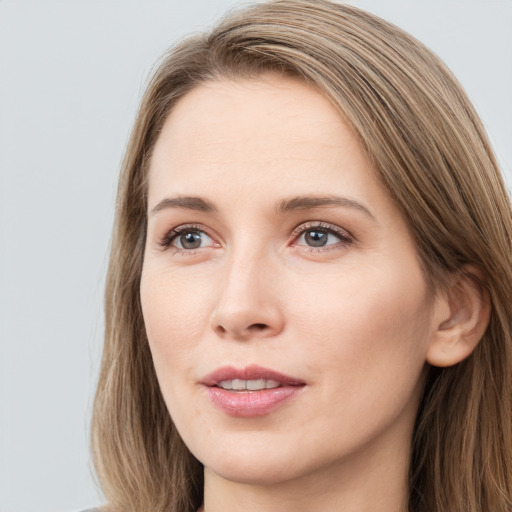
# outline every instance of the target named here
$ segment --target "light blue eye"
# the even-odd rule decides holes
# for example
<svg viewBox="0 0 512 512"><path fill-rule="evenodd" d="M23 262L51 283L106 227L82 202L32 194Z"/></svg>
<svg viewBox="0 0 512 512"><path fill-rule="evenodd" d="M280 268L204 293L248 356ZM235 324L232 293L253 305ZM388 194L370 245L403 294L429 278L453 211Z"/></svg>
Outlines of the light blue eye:
<svg viewBox="0 0 512 512"><path fill-rule="evenodd" d="M178 235L173 241L173 245L179 249L188 250L192 250L211 245L213 241L210 237L203 232L198 230L187 230Z"/></svg>

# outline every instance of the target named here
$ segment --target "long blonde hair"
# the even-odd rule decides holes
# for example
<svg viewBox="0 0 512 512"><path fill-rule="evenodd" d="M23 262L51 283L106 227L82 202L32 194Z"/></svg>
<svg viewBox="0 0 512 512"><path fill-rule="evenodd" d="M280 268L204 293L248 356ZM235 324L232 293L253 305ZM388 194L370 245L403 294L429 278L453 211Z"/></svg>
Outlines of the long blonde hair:
<svg viewBox="0 0 512 512"><path fill-rule="evenodd" d="M512 510L512 325L511 204L482 124L460 85L439 59L414 38L389 23L359 9L322 0L276 0L254 5L229 16L209 33L184 40L164 57L142 100L122 168L106 293L106 332L101 371L94 407L92 436L95 465L112 512L183 512L197 509L202 501L202 465L191 455L173 426L159 389L144 328L139 293L146 229L146 186L149 159L163 123L175 103L195 86L221 78L254 77L268 69L304 81L326 95L353 129L373 163L379 179L404 214L429 283L435 288L443 285L443 277L469 263L481 268L493 304L490 326L474 353L462 363L448 368L431 368L414 429L409 486L411 512L503 512Z"/></svg>

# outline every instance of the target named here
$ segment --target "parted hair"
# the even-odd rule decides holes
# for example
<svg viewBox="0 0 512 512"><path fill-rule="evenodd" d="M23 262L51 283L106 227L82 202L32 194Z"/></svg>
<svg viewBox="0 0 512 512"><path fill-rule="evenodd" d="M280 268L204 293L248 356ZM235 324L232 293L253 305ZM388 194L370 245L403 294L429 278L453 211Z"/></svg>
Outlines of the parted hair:
<svg viewBox="0 0 512 512"><path fill-rule="evenodd" d="M160 392L145 331L139 293L147 223L147 179L152 150L168 114L179 99L203 83L223 79L253 78L270 71L303 81L327 96L356 135L373 164L374 172L403 214L417 249L427 281L434 291L445 287L448 275L460 273L468 264L478 267L492 304L491 323L473 354L456 366L430 369L413 431L408 488L410 512L503 512L512 510L512 266L511 262L512 218L510 201L482 123L459 83L441 61L421 43L397 27L361 9L324 0L270 0L235 11L207 33L185 38L163 57L144 94L122 165L105 298L106 333L92 422L92 445L96 470L111 512L189 512L199 507L203 497L203 469L184 444L174 426Z"/></svg>

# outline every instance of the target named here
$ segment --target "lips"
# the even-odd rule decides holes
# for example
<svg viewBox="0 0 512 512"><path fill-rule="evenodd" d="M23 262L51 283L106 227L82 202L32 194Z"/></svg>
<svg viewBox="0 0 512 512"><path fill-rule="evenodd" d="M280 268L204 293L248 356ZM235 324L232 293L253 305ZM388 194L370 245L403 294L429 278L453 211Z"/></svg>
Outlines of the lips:
<svg viewBox="0 0 512 512"><path fill-rule="evenodd" d="M266 415L276 410L302 391L306 383L299 379L265 368L253 365L240 369L229 366L220 368L205 377L201 382L213 404L223 412L231 416L249 417Z"/></svg>

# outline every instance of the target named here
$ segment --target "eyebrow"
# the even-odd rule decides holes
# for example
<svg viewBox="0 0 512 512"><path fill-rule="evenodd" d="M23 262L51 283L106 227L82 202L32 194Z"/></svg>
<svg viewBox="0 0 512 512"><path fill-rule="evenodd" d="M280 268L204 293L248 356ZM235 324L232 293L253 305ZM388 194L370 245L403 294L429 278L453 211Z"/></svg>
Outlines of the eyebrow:
<svg viewBox="0 0 512 512"><path fill-rule="evenodd" d="M151 211L151 215L168 208L179 208L205 212L216 212L217 210L214 204L207 200L199 197L179 196L175 197L166 198L159 202Z"/></svg>
<svg viewBox="0 0 512 512"><path fill-rule="evenodd" d="M280 213L285 213L290 211L307 209L311 209L327 207L343 207L356 209L364 213L375 220L374 216L369 209L363 204L351 198L339 196L308 196L299 196L283 200L278 205L276 210Z"/></svg>
<svg viewBox="0 0 512 512"><path fill-rule="evenodd" d="M352 208L361 211L370 217L375 220L375 217L367 207L361 203L351 198L339 196L318 196L306 195L304 196L297 196L289 199L285 199L279 202L276 209L278 213L286 213L291 211L331 207L339 207ZM203 198L190 196L178 196L174 197L165 198L156 205L151 211L151 215L168 208L178 208L204 212L218 212L217 207L211 202Z"/></svg>

